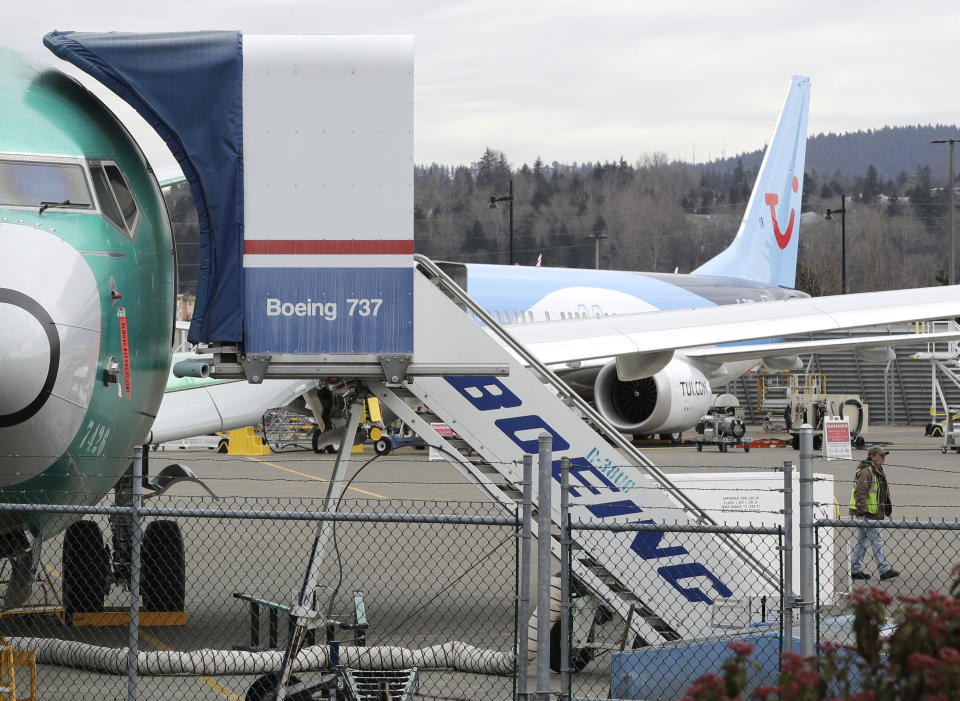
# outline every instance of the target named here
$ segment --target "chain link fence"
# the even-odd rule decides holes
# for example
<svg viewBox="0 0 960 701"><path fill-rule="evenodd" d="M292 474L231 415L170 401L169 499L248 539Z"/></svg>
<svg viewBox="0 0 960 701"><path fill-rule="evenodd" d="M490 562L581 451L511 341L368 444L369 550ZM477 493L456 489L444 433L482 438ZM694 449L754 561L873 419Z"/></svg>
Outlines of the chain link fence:
<svg viewBox="0 0 960 701"><path fill-rule="evenodd" d="M29 656L35 655L37 698L124 699L132 698L267 699L289 641L290 608L298 599L318 533L325 528L319 582L308 607L329 622L306 635L292 672L300 683L323 677L332 662L327 637L336 639L340 662L354 669L417 669L413 684L400 672L389 680L394 698L443 699L515 699L519 672L526 672L528 694L534 698L534 661L517 666L519 641L537 648L530 621L519 620L521 512L484 493L485 502L380 498L383 484L395 485L394 465L352 481L335 514L323 512L324 499L283 495L320 493L314 456L286 458L265 478L263 457L236 460L229 475L216 472L220 457L194 457L219 492L266 494L270 496L151 496L139 510L143 526L134 524L127 494L111 494L100 506L84 507L84 494L43 490L48 503L39 505L36 493L7 494L0 516L6 534L24 526L72 526L33 549L40 567L31 574L32 557L1 561L8 598L36 579L29 605L8 606L0 615L0 633L18 655L14 665L18 697L29 687ZM719 672L732 653L726 643L740 639L755 645L751 688L775 679L780 654L799 631L796 600L790 618L780 616L787 590L797 595L800 513L793 501L792 541L785 534L785 481L770 468L741 468L735 477L707 474L670 476L719 522L644 523L644 515L571 522L568 537L555 524L553 537L572 546L564 567L554 547L551 572L570 575L570 597L562 598L560 578L551 583L550 696L578 699L676 699L702 674ZM866 522L829 519L848 493L856 462L821 464L837 481L811 479L815 543L816 640L850 642L849 593L857 586L879 586L892 595L891 625L898 595L919 596L930 590L948 591L960 552L960 524L923 521ZM899 514L929 518L947 512L953 490L952 469L899 464L890 476ZM872 579L852 581L850 562L860 527L882 532L887 562L899 575L884 580L868 547L862 568ZM460 494L465 483L436 472L427 477L419 461L414 479L399 483L400 494ZM356 673L361 698L378 698L377 682ZM139 625L130 626L131 581L138 583ZM632 487L631 497L642 512L653 484ZM792 542L792 587L785 587L786 547ZM288 699L324 698L292 686ZM923 500L928 491L944 503L929 505ZM178 489L202 495L198 485Z"/></svg>
<svg viewBox="0 0 960 701"><path fill-rule="evenodd" d="M571 523L571 540L576 543L570 559L572 599L568 617L569 699L679 699L694 680L707 672L716 672L732 654L726 643L732 640L747 640L756 646L752 659L762 667L751 687L774 680L783 640L779 614L782 608L782 531L779 527L643 524L598 526L594 523ZM635 547L656 546L645 551L647 557L660 560L655 567L645 569L632 589L643 593L639 597L622 591L620 608L594 599L577 581L584 553L608 550L613 535L628 535ZM749 566L736 546L746 547L757 558L758 566ZM550 650L556 670L560 671L560 650ZM554 642L562 645L558 622ZM683 567L680 579L668 574ZM624 549L621 556L626 560L634 554Z"/></svg>
<svg viewBox="0 0 960 701"><path fill-rule="evenodd" d="M117 520L129 517L129 510L112 507L23 507L29 519L63 510L87 514L42 548L46 556L30 604L0 614L0 634L15 650L35 653L40 698L114 699L139 698L245 699L272 698L271 674L278 670L288 638L289 607L296 601L319 529L330 529L312 607L332 623L310 632L295 661L294 676L301 680L322 674L329 662L327 638L337 639L341 663L358 669L417 668L416 678L390 681L395 698L511 698L515 660L518 520L494 503L343 499L336 515L323 513L320 499L172 497L164 494L147 502L139 558L123 559L127 546L117 540ZM139 582L140 626L130 626L131 570ZM378 679L366 680L353 674L362 698L377 698ZM130 677L129 647L138 649L136 677ZM28 684L26 665L17 671L20 690Z"/></svg>
<svg viewBox="0 0 960 701"><path fill-rule="evenodd" d="M818 549L817 582L818 640L852 644L852 607L849 599L853 590L862 587L880 587L893 598L888 611L888 621L891 628L895 625L895 612L901 603L901 597L920 597L931 591L949 592L955 580L953 569L960 561L960 523L956 522L840 520L818 520L815 525ZM864 541L861 572L867 579L853 579L851 565L859 538ZM882 560L887 565L881 568L869 541L878 536L882 546ZM832 562L837 564L831 571L824 566Z"/></svg>

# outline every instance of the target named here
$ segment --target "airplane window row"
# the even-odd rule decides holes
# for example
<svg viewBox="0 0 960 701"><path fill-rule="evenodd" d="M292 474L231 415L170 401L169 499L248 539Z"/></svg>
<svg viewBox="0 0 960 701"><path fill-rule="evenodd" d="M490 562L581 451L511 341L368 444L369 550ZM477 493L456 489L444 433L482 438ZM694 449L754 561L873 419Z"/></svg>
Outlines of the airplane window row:
<svg viewBox="0 0 960 701"><path fill-rule="evenodd" d="M43 209L58 208L89 210L95 208L95 201L91 194L83 167L80 163L58 162L41 162L0 158L0 206L26 207ZM113 162L89 162L89 171L100 210L106 219L131 240L139 220L139 211L131 192L119 168Z"/></svg>
<svg viewBox="0 0 960 701"><path fill-rule="evenodd" d="M493 309L486 312L500 325L504 325L535 322L533 311L513 311L511 320L511 312L504 310L501 315L501 311ZM568 312L560 311L560 320L600 317L611 315L602 311L600 307L594 305L592 313L584 308L575 312ZM549 311L544 311L544 321L550 321L551 317Z"/></svg>

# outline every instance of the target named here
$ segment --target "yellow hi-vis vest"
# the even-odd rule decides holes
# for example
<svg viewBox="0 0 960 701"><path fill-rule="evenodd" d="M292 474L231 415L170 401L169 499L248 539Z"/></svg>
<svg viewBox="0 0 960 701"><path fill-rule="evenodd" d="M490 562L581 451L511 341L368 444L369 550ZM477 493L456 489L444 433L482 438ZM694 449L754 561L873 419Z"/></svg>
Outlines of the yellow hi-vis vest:
<svg viewBox="0 0 960 701"><path fill-rule="evenodd" d="M879 513L878 499L879 481L876 472L874 471L872 463L867 463L869 469L873 478L873 482L867 494L866 501L866 510L868 513L875 514ZM856 484L855 484L851 494L850 509L857 512L857 506L855 498Z"/></svg>

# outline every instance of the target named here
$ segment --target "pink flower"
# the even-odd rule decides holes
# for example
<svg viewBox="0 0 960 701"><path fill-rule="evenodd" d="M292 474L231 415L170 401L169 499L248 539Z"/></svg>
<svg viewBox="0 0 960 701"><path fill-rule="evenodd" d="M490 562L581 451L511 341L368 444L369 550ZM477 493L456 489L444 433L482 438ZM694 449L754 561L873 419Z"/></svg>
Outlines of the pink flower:
<svg viewBox="0 0 960 701"><path fill-rule="evenodd" d="M775 697L779 696L781 689L779 686L769 685L761 685L756 688L750 697L761 701L765 701L768 696L772 695Z"/></svg>
<svg viewBox="0 0 960 701"><path fill-rule="evenodd" d="M917 671L927 669L936 669L938 665L938 661L932 656L922 653L914 652L909 655L908 660L908 668Z"/></svg>
<svg viewBox="0 0 960 701"><path fill-rule="evenodd" d="M728 643L728 647L738 655L743 656L749 656L754 650L754 645L741 641L732 641Z"/></svg>
<svg viewBox="0 0 960 701"><path fill-rule="evenodd" d="M804 668L796 672L795 677L798 682L806 686L815 686L819 681L819 677L816 671L809 668Z"/></svg>
<svg viewBox="0 0 960 701"><path fill-rule="evenodd" d="M947 648L941 648L938 653L941 660L951 664L960 664L960 652L953 648L945 647Z"/></svg>
<svg viewBox="0 0 960 701"><path fill-rule="evenodd" d="M803 667L803 657L797 653L790 652L781 654L782 664L782 670L785 672L794 672Z"/></svg>
<svg viewBox="0 0 960 701"><path fill-rule="evenodd" d="M725 685L723 679L711 673L707 673L696 679L693 682L687 691L688 696L696 698L701 694L709 694L711 691L715 697L717 693L725 695Z"/></svg>
<svg viewBox="0 0 960 701"><path fill-rule="evenodd" d="M869 588L859 588L854 590L853 594L847 597L855 604L880 604L884 606L888 605L892 603L892 598L886 591L879 587L871 587Z"/></svg>

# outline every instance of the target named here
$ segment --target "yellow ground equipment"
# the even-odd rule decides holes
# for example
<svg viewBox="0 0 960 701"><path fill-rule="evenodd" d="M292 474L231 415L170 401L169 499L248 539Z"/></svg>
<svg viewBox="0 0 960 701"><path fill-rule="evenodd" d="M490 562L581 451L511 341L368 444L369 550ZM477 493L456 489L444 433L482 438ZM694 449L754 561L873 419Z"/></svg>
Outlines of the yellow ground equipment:
<svg viewBox="0 0 960 701"><path fill-rule="evenodd" d="M20 606L0 611L0 620L7 618L54 616L61 624L66 622L66 617L60 594L53 580L51 573L55 576L60 576L50 565L43 563L43 568L37 572L31 601ZM4 560L0 565L0 585L6 586L9 582L9 572L10 560ZM38 603L37 598L43 598Z"/></svg>
<svg viewBox="0 0 960 701"><path fill-rule="evenodd" d="M0 698L4 701L36 701L37 684L36 679L36 663L34 651L14 651L10 645L2 638L0 638ZM16 669L25 668L29 671L29 686L30 692L29 696L17 696Z"/></svg>
<svg viewBox="0 0 960 701"><path fill-rule="evenodd" d="M267 455L271 454L270 448L264 444L260 434L259 436L252 426L234 430L229 432L228 454L233 455Z"/></svg>

